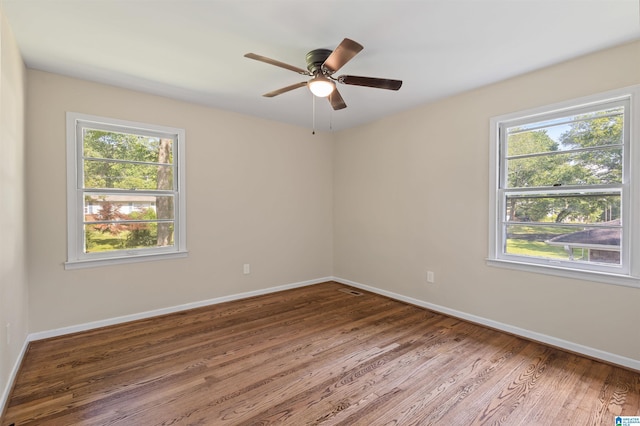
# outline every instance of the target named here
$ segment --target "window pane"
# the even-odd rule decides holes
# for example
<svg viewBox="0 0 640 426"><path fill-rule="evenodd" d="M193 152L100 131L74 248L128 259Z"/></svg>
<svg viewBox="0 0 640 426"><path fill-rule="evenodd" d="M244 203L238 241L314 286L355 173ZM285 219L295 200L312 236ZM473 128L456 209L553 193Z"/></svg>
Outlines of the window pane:
<svg viewBox="0 0 640 426"><path fill-rule="evenodd" d="M84 200L84 222L106 221L151 220L160 219L165 220L174 220L173 196L124 195L85 195Z"/></svg>
<svg viewBox="0 0 640 426"><path fill-rule="evenodd" d="M85 160L84 165L84 188L103 189L111 188L128 189L152 189L171 190L173 183L173 170L172 166L141 164L133 163L111 162L100 160Z"/></svg>
<svg viewBox="0 0 640 426"><path fill-rule="evenodd" d="M88 129L84 129L83 154L85 158L94 158L111 159L128 161L151 162L173 164L172 148L173 140L139 135Z"/></svg>
<svg viewBox="0 0 640 426"><path fill-rule="evenodd" d="M620 264L621 227L585 227L581 228L569 227L546 226L542 224L511 224L505 226L506 236L505 253L515 255L569 261L608 264Z"/></svg>
<svg viewBox="0 0 640 426"><path fill-rule="evenodd" d="M623 122L624 106L586 113L510 127L506 129L507 137L507 156L523 155L595 147L603 147L609 145L623 145Z"/></svg>
<svg viewBox="0 0 640 426"><path fill-rule="evenodd" d="M149 248L171 246L174 244L173 239L174 223L168 223L150 222L146 223L121 223L115 222L107 224L84 224L85 240L85 253L104 252L110 252L120 250L129 250L139 248Z"/></svg>
<svg viewBox="0 0 640 426"><path fill-rule="evenodd" d="M507 173L507 188L540 187L566 185L591 185L617 183L622 183L622 148L615 147L602 150L552 154L541 156L514 158L506 161Z"/></svg>
<svg viewBox="0 0 640 426"><path fill-rule="evenodd" d="M505 215L506 220L510 222L538 222L584 224L607 223L617 220L619 225L621 210L621 196L606 194L547 194L531 196L507 196L505 206L506 210Z"/></svg>

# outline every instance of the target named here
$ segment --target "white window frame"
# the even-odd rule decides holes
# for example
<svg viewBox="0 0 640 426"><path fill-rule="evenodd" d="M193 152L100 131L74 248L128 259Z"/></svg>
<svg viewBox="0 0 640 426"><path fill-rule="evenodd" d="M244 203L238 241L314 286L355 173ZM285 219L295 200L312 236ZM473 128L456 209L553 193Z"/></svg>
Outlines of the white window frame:
<svg viewBox="0 0 640 426"><path fill-rule="evenodd" d="M116 264L186 257L188 253L186 246L186 202L185 161L185 129L128 121L73 112L67 112L66 116L67 190L67 260L64 265L66 270ZM174 140L174 187L172 191L174 198L174 245L170 247L158 247L107 252L84 253L84 196L83 159L82 155L83 145L82 129L86 126L90 128L170 138Z"/></svg>
<svg viewBox="0 0 640 426"><path fill-rule="evenodd" d="M640 123L640 85L621 89L528 110L492 117L490 121L490 135L489 242L487 265L511 269L640 288L640 192ZM628 100L629 109L625 118L625 132L623 166L623 181L621 186L623 227L622 232L621 263L619 267L584 264L573 262L541 259L504 253L502 229L504 194L501 183L501 169L504 165L500 150L500 128L516 125L520 122L543 120L557 116L577 113L578 109L620 100Z"/></svg>

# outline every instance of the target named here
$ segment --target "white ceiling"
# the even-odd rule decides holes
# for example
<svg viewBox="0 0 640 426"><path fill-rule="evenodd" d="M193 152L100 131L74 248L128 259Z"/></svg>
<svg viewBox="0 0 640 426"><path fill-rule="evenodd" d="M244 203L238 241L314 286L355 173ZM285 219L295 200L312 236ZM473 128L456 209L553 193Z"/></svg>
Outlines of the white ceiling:
<svg viewBox="0 0 640 426"><path fill-rule="evenodd" d="M409 108L631 40L640 39L640 0L325 0L321 1L295 0L0 0L28 67L161 95L311 128L312 122L312 97L305 87L269 99L260 95L306 79L297 73L242 57L249 51L304 68L306 52L318 48L334 49L346 36L364 45L364 50L336 73L396 79L405 81L399 92L353 86L338 85L348 108L333 112L325 99L316 100L316 129L338 130L362 124Z"/></svg>

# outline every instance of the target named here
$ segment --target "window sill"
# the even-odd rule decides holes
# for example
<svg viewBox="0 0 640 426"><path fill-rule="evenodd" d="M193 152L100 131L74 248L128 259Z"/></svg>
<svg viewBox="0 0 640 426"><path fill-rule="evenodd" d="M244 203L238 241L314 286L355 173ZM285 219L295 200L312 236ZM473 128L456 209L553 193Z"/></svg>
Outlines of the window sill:
<svg viewBox="0 0 640 426"><path fill-rule="evenodd" d="M188 251L178 251L180 252L163 253L149 254L132 256L107 258L70 261L64 263L64 270L70 270L122 264L156 261L180 258L184 258L188 256Z"/></svg>
<svg viewBox="0 0 640 426"><path fill-rule="evenodd" d="M549 265L541 265L509 260L497 259L486 259L487 265L502 268L562 277L596 282L636 288L640 288L640 278L627 275L614 274L610 273L593 271L577 270L561 267Z"/></svg>

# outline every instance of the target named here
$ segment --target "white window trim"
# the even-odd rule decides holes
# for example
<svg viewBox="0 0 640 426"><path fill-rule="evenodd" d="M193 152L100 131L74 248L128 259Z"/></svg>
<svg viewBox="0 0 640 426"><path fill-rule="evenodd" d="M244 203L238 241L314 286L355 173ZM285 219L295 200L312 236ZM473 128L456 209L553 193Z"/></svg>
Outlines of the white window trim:
<svg viewBox="0 0 640 426"><path fill-rule="evenodd" d="M490 163L489 196L489 242L487 264L491 266L590 281L640 288L640 112L640 84L629 87L545 106L494 117L490 121ZM627 261L628 273L617 273L569 267L565 264L535 263L523 256L505 255L501 253L498 221L501 215L498 187L500 176L499 127L501 123L518 119L529 118L600 103L607 101L629 98L629 141L625 157L627 168L628 187L623 197L627 241L629 245Z"/></svg>
<svg viewBox="0 0 640 426"><path fill-rule="evenodd" d="M185 169L185 129L122 120L71 112L67 112L66 116L67 182L67 260L64 265L67 270L109 265L187 257L188 253L186 246L186 192ZM84 253L84 239L80 229L83 222L83 205L82 192L78 184L80 162L79 153L82 146L82 141L78 140L77 133L78 125L82 122L91 122L102 128L112 126L121 130L141 130L146 132L175 135L177 139L176 155L177 159L175 177L177 181L177 189L174 231L174 246L166 248L120 251L113 253L105 253L88 255Z"/></svg>

